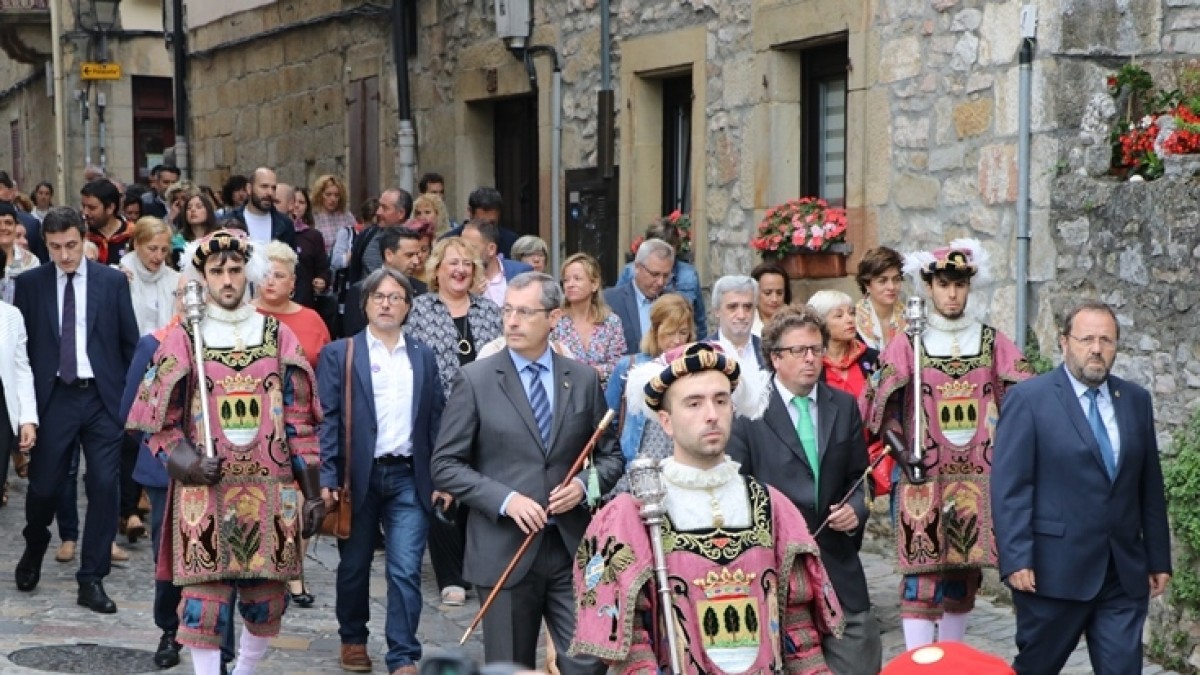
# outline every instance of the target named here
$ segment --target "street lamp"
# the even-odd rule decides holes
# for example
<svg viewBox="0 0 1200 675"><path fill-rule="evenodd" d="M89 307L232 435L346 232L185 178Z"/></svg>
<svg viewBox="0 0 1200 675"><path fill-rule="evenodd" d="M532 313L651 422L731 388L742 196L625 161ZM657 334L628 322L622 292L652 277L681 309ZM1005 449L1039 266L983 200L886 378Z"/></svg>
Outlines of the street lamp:
<svg viewBox="0 0 1200 675"><path fill-rule="evenodd" d="M91 25L85 29L89 32L96 32L100 33L98 60L106 63L108 59L107 46L107 35L117 22L118 10L121 0L91 0L88 15Z"/></svg>

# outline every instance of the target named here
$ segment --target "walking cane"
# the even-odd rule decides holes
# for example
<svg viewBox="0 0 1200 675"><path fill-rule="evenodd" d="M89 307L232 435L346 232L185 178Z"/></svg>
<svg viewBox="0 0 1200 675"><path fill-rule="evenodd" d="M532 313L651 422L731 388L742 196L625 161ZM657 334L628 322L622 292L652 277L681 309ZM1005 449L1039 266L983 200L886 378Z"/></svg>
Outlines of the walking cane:
<svg viewBox="0 0 1200 675"><path fill-rule="evenodd" d="M206 305L203 286L200 281L193 280L186 283L184 298L184 318L192 328L193 355L197 380L197 392L200 398L204 448L205 457L211 458L215 456L215 452L210 423L210 413L203 352L204 348L201 324L206 312Z"/></svg>
<svg viewBox="0 0 1200 675"><path fill-rule="evenodd" d="M460 640L460 646L465 643L488 611L516 566L525 553L540 530L529 533L514 555L474 617ZM581 470L584 463L592 452L595 445L614 417L615 411L610 409L606 413L593 433L583 450L574 462L561 483L559 484L558 489L566 488Z"/></svg>
<svg viewBox="0 0 1200 675"><path fill-rule="evenodd" d="M867 478L885 457L891 456L898 459L903 453L902 446L899 439L892 430L885 430L884 435L888 443L885 447L885 451L876 458L850 488L841 500L830 508L830 513L812 534L814 540L828 526L833 513L845 505L861 487Z"/></svg>

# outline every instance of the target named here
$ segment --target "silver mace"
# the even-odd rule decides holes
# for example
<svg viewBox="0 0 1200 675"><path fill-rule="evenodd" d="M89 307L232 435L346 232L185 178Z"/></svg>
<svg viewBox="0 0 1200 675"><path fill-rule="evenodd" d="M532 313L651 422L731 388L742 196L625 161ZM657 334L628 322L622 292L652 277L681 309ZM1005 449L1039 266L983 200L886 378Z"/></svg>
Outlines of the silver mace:
<svg viewBox="0 0 1200 675"><path fill-rule="evenodd" d="M183 316L192 329L193 356L198 386L197 392L200 398L205 456L211 458L216 455L211 432L209 403L203 353L204 348L201 323L206 313L205 288L201 282L193 280L186 283L184 294L184 309Z"/></svg>
<svg viewBox="0 0 1200 675"><path fill-rule="evenodd" d="M910 453L912 461L910 477L913 483L924 483L927 479L925 473L924 460L922 398L923 336L928 320L925 299L913 295L907 300L904 317L907 323L906 333L912 338L913 352L913 389L914 393L912 405L913 419L913 440Z"/></svg>
<svg viewBox="0 0 1200 675"><path fill-rule="evenodd" d="M675 675L682 675L674 621L674 605L668 577L662 541L662 522L666 512L665 505L666 490L663 484L658 460L649 458L636 458L629 464L628 473L632 496L641 503L639 515L648 528L653 552L656 576L663 616L663 627L667 635L671 672Z"/></svg>

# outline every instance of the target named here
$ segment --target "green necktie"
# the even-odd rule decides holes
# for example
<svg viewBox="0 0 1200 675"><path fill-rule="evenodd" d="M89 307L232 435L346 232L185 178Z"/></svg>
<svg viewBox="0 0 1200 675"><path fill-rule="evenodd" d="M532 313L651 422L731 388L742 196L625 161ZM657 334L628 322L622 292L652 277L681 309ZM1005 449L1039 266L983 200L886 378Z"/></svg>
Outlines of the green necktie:
<svg viewBox="0 0 1200 675"><path fill-rule="evenodd" d="M791 402L799 412L796 427L796 431L813 473L814 479L814 505L818 503L819 467L819 462L817 442L810 411L810 399L806 396L794 396Z"/></svg>

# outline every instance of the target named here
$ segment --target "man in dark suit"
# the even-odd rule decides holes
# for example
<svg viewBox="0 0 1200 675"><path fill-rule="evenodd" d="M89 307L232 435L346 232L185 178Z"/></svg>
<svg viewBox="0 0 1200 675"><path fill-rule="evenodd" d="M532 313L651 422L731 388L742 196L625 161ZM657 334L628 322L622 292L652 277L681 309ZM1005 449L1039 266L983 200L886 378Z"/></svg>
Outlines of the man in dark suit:
<svg viewBox="0 0 1200 675"><path fill-rule="evenodd" d="M1093 673L1107 675L1142 671L1142 631L1150 598L1164 593L1172 571L1165 497L1150 395L1145 389L1110 374L1116 355L1119 326L1114 312L1105 304L1093 301L1080 304L1069 312L1059 341L1064 357L1063 366L1012 388L1005 398L997 428L991 489L1000 574L1011 588L1017 617L1015 670L1022 675L1059 672L1082 635L1086 634Z"/></svg>
<svg viewBox="0 0 1200 675"><path fill-rule="evenodd" d="M428 292L428 286L414 276L419 269L422 240L420 233L403 227L383 228L375 239L383 258L383 266L402 273L408 280L413 292L411 297L415 298ZM363 281L349 286L346 291L345 305L342 322L342 329L346 335L355 335L365 327L367 323L363 301Z"/></svg>
<svg viewBox="0 0 1200 675"><path fill-rule="evenodd" d="M621 320L628 354L639 353L642 336L650 328L650 305L659 297L670 280L674 265L675 250L665 241L650 238L640 245L635 256L633 278L631 282L604 290L605 301Z"/></svg>
<svg viewBox="0 0 1200 675"><path fill-rule="evenodd" d="M290 216L280 212L275 206L277 181L275 171L261 166L252 173L248 200L244 205L233 211L232 216L244 223L250 239L264 245L270 241L280 241L291 247L295 247L295 228Z"/></svg>
<svg viewBox="0 0 1200 675"><path fill-rule="evenodd" d="M879 672L883 661L879 626L871 611L866 578L858 555L863 528L869 515L863 486L854 491L847 503L834 509L869 466L862 420L854 397L820 382L823 352L828 343L828 331L818 315L805 309L785 307L764 327L762 335L768 370L774 373L767 410L761 419L736 418L727 451L730 457L741 464L741 471L777 488L799 509L813 533L828 519L825 529L816 537L823 562L845 614L845 633L841 639L825 635L821 643L829 669L840 675L866 675Z"/></svg>
<svg viewBox="0 0 1200 675"><path fill-rule="evenodd" d="M508 661L534 668L539 628L544 617L558 653L557 666L564 675L604 672L595 658L566 656L575 629L575 599L571 576L574 556L590 518L584 481L578 477L558 488L607 410L595 369L551 352L548 337L561 313L562 289L547 274L528 272L511 280L503 309L506 350L465 366L456 377L443 422L433 460L433 485L471 508L467 526L464 576L485 598L496 586L505 567L529 533L537 534L526 555L522 557L483 620L485 657L487 662ZM591 457L601 495L611 489L622 474L624 464L611 426L595 447Z"/></svg>
<svg viewBox="0 0 1200 675"><path fill-rule="evenodd" d="M374 222L354 237L347 275L349 283L357 283L382 266L383 260L376 238L388 229L401 227L406 223L412 211L413 199L407 191L399 188L393 188L384 191L379 197Z"/></svg>
<svg viewBox="0 0 1200 675"><path fill-rule="evenodd" d="M741 275L730 275L719 278L714 284L712 294L714 314L719 322L717 331L709 337L710 341L720 342L727 353L733 354L743 369L758 370L766 367L760 339L751 332L756 311L758 296L758 283L752 277Z"/></svg>
<svg viewBox="0 0 1200 675"><path fill-rule="evenodd" d="M372 273L363 283L362 307L370 325L352 337L328 345L320 355L318 387L325 417L321 427L321 493L328 506L338 498L345 474L349 470L353 516L350 538L339 542L336 612L342 644L340 663L345 670L370 672L372 664L367 652L370 572L376 535L382 523L385 535L388 593L386 629L388 672L414 673L422 651L416 633L421 611L421 565L433 496L429 464L444 404L434 353L425 345L404 336L402 329L414 296L407 277L387 267ZM353 340L351 410L344 409L348 344ZM346 426L350 426L352 448L345 448Z"/></svg>
<svg viewBox="0 0 1200 675"><path fill-rule="evenodd" d="M476 249L484 265L485 286L482 295L490 299L498 306L503 305L508 282L521 273L532 271L533 267L526 263L509 260L501 255L499 249L499 233L496 225L487 220L469 220L463 225L461 237Z"/></svg>
<svg viewBox="0 0 1200 675"><path fill-rule="evenodd" d="M503 206L503 199L499 191L492 187L478 187L470 193L468 199L467 220L473 220L490 222L497 227L498 236L497 243L499 252L506 258L511 258L511 248L520 237L517 233L501 225L501 213ZM439 238L461 236L463 229L463 225L456 225Z"/></svg>
<svg viewBox="0 0 1200 675"><path fill-rule="evenodd" d="M83 254L85 227L80 214L69 207L52 208L43 221L43 230L53 263L29 270L17 278L14 303L24 317L29 338L28 347L40 418L46 420L31 456L24 536L27 544L14 573L18 590L31 591L37 586L60 491L66 483L73 450L82 446L87 465L86 486L88 501L80 568L76 576L79 586L78 603L100 613L113 613L117 609L100 582L109 573L118 512L118 485L123 426L119 413L123 382L139 336L126 275L103 265L85 261Z"/></svg>

